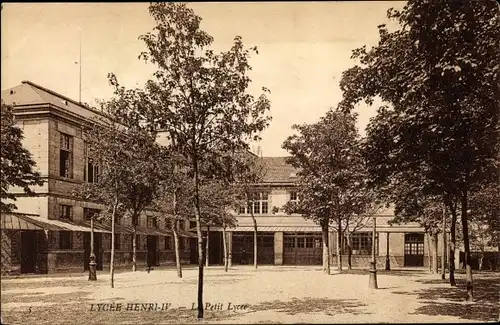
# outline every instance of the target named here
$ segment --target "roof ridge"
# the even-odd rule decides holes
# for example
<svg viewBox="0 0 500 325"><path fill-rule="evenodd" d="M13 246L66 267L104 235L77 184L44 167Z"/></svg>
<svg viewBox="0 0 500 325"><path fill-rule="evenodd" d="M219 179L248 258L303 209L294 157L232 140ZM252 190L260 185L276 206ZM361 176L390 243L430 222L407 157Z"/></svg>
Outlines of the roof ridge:
<svg viewBox="0 0 500 325"><path fill-rule="evenodd" d="M58 93L50 89L44 87L28 80L23 80L22 82L23 84L27 84L46 92L52 95L71 102L74 104L79 105L83 107L86 107L79 102L78 102L64 95Z"/></svg>
<svg viewBox="0 0 500 325"><path fill-rule="evenodd" d="M23 79L22 84L27 84L35 88L45 92L51 95L70 102L80 107L101 115L106 117L104 113L94 108L89 105L84 105L83 103L79 102L59 93L28 80L24 80Z"/></svg>

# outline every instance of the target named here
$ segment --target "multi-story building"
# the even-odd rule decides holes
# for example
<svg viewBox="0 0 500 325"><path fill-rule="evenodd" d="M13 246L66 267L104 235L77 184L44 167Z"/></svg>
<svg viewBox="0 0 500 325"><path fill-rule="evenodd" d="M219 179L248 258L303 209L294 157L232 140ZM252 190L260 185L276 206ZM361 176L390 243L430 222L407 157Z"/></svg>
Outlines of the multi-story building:
<svg viewBox="0 0 500 325"><path fill-rule="evenodd" d="M2 100L7 104L12 106L17 126L24 130L23 146L30 151L44 182L43 186L33 188L37 194L33 197L28 196L19 188L12 188L8 190L16 194L17 213L3 214L1 218L2 234L2 274L17 273L40 273L84 270L88 268L90 251L90 218L105 207L98 204L77 200L72 193L85 182L98 182L98 167L86 156L84 136L82 132L83 126L88 125L99 112L55 92L25 80L22 84L2 92ZM137 234L137 258L139 265L144 264L148 256L154 265L174 262L173 239L168 225L158 223L152 216L142 215L140 219ZM115 262L118 267L130 264L132 257L132 230L130 218L118 219L115 247L116 253ZM111 239L109 226L96 224L94 239L97 269L102 269L109 265ZM189 262L190 255L189 232L183 230L180 242L182 260Z"/></svg>
<svg viewBox="0 0 500 325"><path fill-rule="evenodd" d="M1 219L2 237L2 273L38 273L87 270L90 250L90 233L89 218L104 207L94 203L79 201L71 193L85 182L98 182L98 168L86 155L82 127L101 113L55 92L25 80L21 85L2 91L2 101L13 106L17 124L24 132L23 145L30 151L45 182L43 186L35 188L36 195L32 197L25 195L21 189L9 189L17 195L17 213L3 214ZM257 221L258 231L258 262L262 264L283 265L318 265L322 263L322 239L320 227L298 215L286 215L281 208L288 201L298 200L296 188L296 170L285 162L285 157L263 157L265 175L262 182L254 186L256 199L251 207L243 207L237 213L238 226L227 230L229 248L232 264L251 264L253 260L253 223L250 213L251 208ZM417 224L395 225L391 226L386 222L392 218L392 210L384 210L376 215L376 239L375 244L378 267L385 267L386 257L390 259L392 267L423 266L428 264L429 243L425 238L423 229ZM159 223L151 216L144 214L139 221L137 253L139 265L144 265L148 257L157 265L174 263L173 242L169 225ZM372 225L370 220L365 226L352 234L352 266L367 267L371 258L372 242ZM132 232L130 219L125 218L118 221L115 247L116 251L115 263L119 266L130 266L132 251ZM98 269L103 269L109 265L111 239L109 225L97 224L96 228L95 245ZM208 263L217 265L223 263L222 228L204 228L205 241L208 237ZM183 263L197 263L196 241L188 230L194 229L195 222L181 223L182 235L180 242ZM329 245L332 264L336 264L337 235L333 228L329 234ZM346 248L343 244L344 258L343 265L347 264Z"/></svg>

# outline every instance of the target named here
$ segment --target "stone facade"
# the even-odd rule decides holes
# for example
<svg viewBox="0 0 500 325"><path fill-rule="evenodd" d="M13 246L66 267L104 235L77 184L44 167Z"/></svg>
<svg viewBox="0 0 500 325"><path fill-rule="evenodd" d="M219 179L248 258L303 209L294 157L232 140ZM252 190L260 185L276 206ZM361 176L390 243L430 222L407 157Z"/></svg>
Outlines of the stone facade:
<svg viewBox="0 0 500 325"><path fill-rule="evenodd" d="M77 200L72 193L80 188L86 180L84 179L86 164L84 135L82 131L84 125L88 125L101 114L68 98L30 82L23 82L22 84L2 92L2 98L6 104L13 105L17 124L24 132L23 146L29 150L37 164L36 168L44 179L44 185L33 187L36 196L28 198L20 188L9 188L17 197L16 203L18 213L33 214L42 220L61 220L61 205L70 206L70 220L77 223L84 221L84 208L103 209L99 204ZM89 248L84 242L85 232L72 231L70 237L70 248L61 248L61 232L53 229L46 232L36 230L36 255L33 269L28 273L83 272ZM22 272L21 267L22 243L19 230L2 230L2 274L18 274ZM131 240L124 239L128 234L120 234L120 245L116 252L115 261L116 267L131 267L132 259ZM61 135L69 136L71 152L69 177L61 176L60 166L61 158ZM161 244L157 246L158 265L170 265L174 263L173 250L167 250ZM139 235L140 240L137 246L137 263L139 267L146 264L148 252L146 245L146 235ZM109 268L111 236L103 234L101 249L103 269ZM189 263L190 245L186 244L181 256L184 263ZM139 221L140 226L147 227L147 216L142 214ZM164 242L163 237L157 236L157 243ZM124 219L122 223L130 225L130 220Z"/></svg>

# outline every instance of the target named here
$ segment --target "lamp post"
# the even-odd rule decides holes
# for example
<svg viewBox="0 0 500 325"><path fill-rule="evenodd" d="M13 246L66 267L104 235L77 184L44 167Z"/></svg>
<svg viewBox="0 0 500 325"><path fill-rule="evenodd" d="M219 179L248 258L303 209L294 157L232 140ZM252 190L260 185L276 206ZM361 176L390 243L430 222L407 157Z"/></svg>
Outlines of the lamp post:
<svg viewBox="0 0 500 325"><path fill-rule="evenodd" d="M96 257L94 251L94 218L93 215L90 219L91 232L90 233L90 251L89 272L89 281L95 281L97 280L96 273Z"/></svg>
<svg viewBox="0 0 500 325"><path fill-rule="evenodd" d="M385 269L386 271L390 271L391 270L390 265L389 248L389 238L390 234L391 233L387 232L386 243L386 254Z"/></svg>
<svg viewBox="0 0 500 325"><path fill-rule="evenodd" d="M369 271L369 288L376 289L378 289L377 281L377 277L376 272L377 274L376 265L376 255L375 257L376 252L375 248L376 240L376 219L377 218L373 217L373 223L372 244L372 256L371 267Z"/></svg>

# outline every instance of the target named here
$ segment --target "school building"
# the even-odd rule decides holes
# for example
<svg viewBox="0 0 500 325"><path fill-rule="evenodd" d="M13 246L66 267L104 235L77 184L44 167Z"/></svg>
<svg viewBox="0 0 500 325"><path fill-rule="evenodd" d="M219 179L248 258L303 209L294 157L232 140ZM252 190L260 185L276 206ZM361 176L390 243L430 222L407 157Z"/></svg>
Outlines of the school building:
<svg viewBox="0 0 500 325"><path fill-rule="evenodd" d="M23 145L30 151L45 182L43 186L35 188L36 195L31 197L24 194L22 190L14 188L8 189L17 196L15 213L1 214L1 274L72 272L84 271L88 269L90 249L90 217L104 207L94 203L81 201L74 198L71 193L85 182L98 182L98 167L86 156L82 128L101 113L67 97L29 81L24 81L19 85L2 92L2 101L13 106L17 126L23 130L24 136ZM296 184L296 170L285 162L285 157L262 157L266 172L263 182L254 186L259 199L252 206L258 227L258 263L273 265L320 265L322 261L322 240L320 227L298 215L286 215L281 208L288 201L297 199ZM384 210L376 215L376 237L375 244L378 268L384 268L387 256L393 267L424 267L428 264L429 244L419 224L391 225L386 222L392 218L392 210ZM151 215L143 214L137 228L137 259L139 267L146 265L146 259L152 260L154 265L174 265L173 237L169 225L157 221ZM232 265L253 264L253 223L247 206L237 212L238 227L227 229L228 246ZM132 227L129 217L118 220L115 245L115 264L119 267L130 267L132 258ZM365 226L352 234L352 266L368 267L371 258L372 242L372 225L370 220ZM110 224L96 223L94 242L98 270L106 269L109 265L111 238ZM222 229L214 227L203 227L209 265L223 264ZM181 258L183 263L197 264L196 238L193 231L194 221L187 221L181 224ZM332 228L329 238L332 266L336 264L337 233ZM343 265L347 266L347 247L343 247ZM440 236L438 243L440 255L442 242Z"/></svg>

